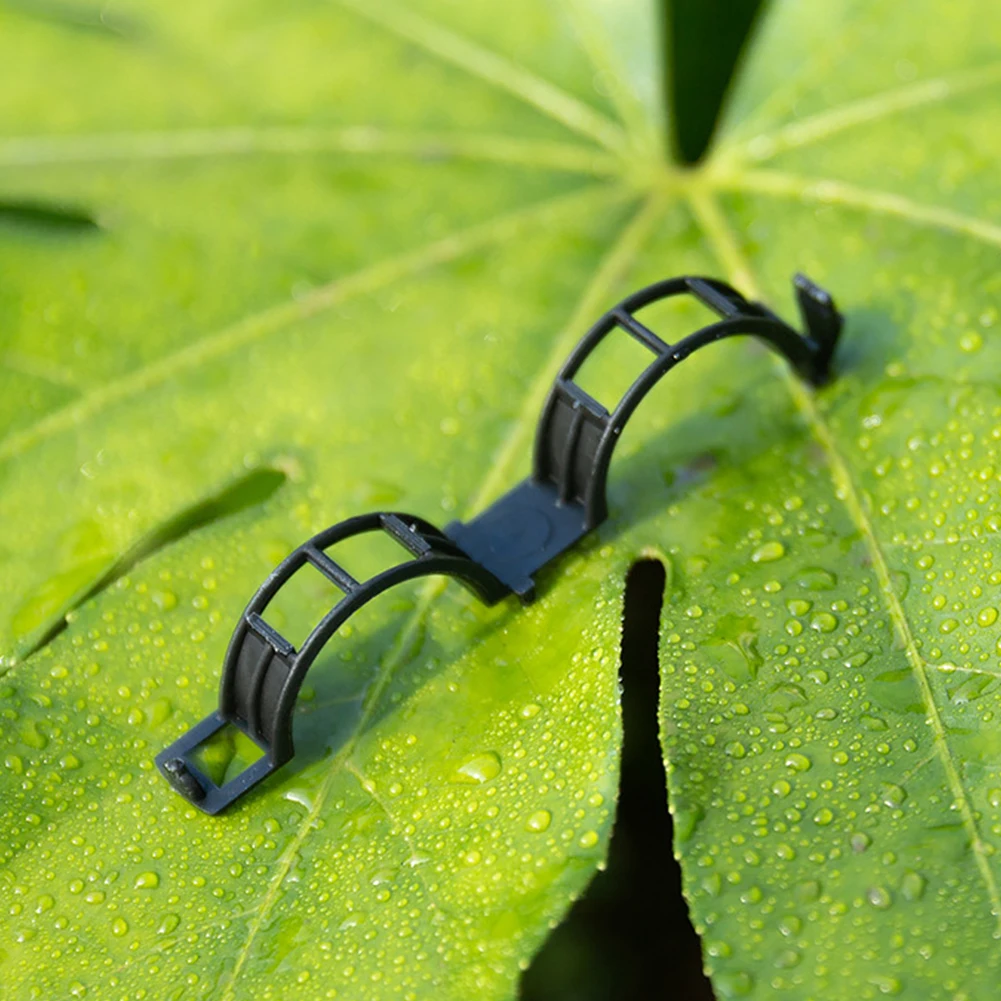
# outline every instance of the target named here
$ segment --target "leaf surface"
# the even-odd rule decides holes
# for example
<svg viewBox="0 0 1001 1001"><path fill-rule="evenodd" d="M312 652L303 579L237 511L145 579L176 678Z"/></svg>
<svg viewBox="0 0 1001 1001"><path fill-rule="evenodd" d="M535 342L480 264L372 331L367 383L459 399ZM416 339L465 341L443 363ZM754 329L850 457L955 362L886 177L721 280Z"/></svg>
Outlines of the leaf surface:
<svg viewBox="0 0 1001 1001"><path fill-rule="evenodd" d="M506 4L504 16L450 1L342 3L93 9L23 3L1 10L0 55L14 83L0 95L0 249L5 319L0 570L4 607L2 883L8 901L0 979L11 996L190 997L512 997L520 969L602 861L612 821L620 741L616 665L624 572L643 554L669 567L662 636L662 731L685 883L719 996L982 998L997 978L999 767L991 725L997 709L997 464L996 195L997 13L975 0L936 13L930 4L775 3L738 86L718 149L697 171L676 172L662 159L655 16L649 4ZM849 318L835 383L814 395L754 345L731 343L693 357L637 413L616 453L607 525L548 574L536 606L488 609L442 582L387 597L315 667L299 709L296 761L223 819L189 811L151 768L154 753L213 707L221 655L247 595L292 545L335 520L371 508L407 510L442 522L476 512L525 473L536 414L555 367L594 317L628 290L667 273L718 272L789 313L788 276L800 268L831 288ZM292 635L323 613L332 595L310 581L274 623ZM587 388L609 402L638 362L616 344ZM650 318L670 341L702 319L688 306ZM367 568L384 556L365 546L351 556Z"/></svg>

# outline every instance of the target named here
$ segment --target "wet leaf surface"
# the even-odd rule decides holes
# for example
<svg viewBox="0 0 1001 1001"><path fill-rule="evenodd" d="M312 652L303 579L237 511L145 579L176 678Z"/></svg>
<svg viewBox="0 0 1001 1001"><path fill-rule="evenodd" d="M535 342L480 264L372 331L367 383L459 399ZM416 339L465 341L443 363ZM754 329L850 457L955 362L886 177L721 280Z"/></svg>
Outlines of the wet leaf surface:
<svg viewBox="0 0 1001 1001"><path fill-rule="evenodd" d="M507 4L504 16L448 1L342 3L323 5L122 6L107 24L89 6L18 4L1 10L0 202L20 209L0 227L3 338L0 524L3 929L0 980L11 997L502 998L605 856L616 797L620 738L617 661L625 573L642 556L663 561L661 722L676 840L692 909L718 996L985 998L998 978L1000 784L998 494L997 193L998 15L988 3L774 4L739 82L715 152L695 171L664 162L654 12L647 4ZM537 605L488 609L441 582L389 595L331 645L299 703L296 761L223 819L190 811L153 771L154 753L213 707L222 651L248 594L290 547L331 522L373 507L408 510L443 523L476 512L525 473L536 414L555 367L594 317L632 287L669 273L718 272L790 315L789 274L798 268L832 288L848 319L837 380L815 395L753 344L731 343L693 357L647 400L623 436L612 471L609 522L544 577ZM332 598L322 583L306 581L275 627L306 630ZM704 318L693 305L649 315L669 342ZM631 362L613 347L591 390L608 403ZM217 504L250 478L270 485L247 503ZM350 558L373 567L385 554L362 546ZM216 748L223 771L241 747Z"/></svg>

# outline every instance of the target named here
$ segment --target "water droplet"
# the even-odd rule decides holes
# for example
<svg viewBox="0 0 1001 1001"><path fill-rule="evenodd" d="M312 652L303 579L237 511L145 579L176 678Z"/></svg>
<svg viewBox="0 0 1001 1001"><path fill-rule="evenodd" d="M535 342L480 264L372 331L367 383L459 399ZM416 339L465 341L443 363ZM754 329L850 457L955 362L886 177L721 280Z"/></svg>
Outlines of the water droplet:
<svg viewBox="0 0 1001 1001"><path fill-rule="evenodd" d="M154 604L161 610L167 611L172 609L177 606L178 601L177 597L172 591L166 590L161 591L155 591L151 594L151 598Z"/></svg>
<svg viewBox="0 0 1001 1001"><path fill-rule="evenodd" d="M811 591L824 591L831 590L838 584L836 575L822 568L810 567L800 571L797 579L800 586Z"/></svg>
<svg viewBox="0 0 1001 1001"><path fill-rule="evenodd" d="M958 342L960 349L966 353L973 353L979 350L984 342L982 336L978 331L970 330L960 335Z"/></svg>
<svg viewBox="0 0 1001 1001"><path fill-rule="evenodd" d="M833 821L834 815L832 811L825 807L817 811L814 815L813 820L819 826L827 826Z"/></svg>
<svg viewBox="0 0 1001 1001"><path fill-rule="evenodd" d="M178 915L172 913L168 913L163 916L157 930L157 934L168 934L172 932L178 927L180 920Z"/></svg>
<svg viewBox="0 0 1001 1001"><path fill-rule="evenodd" d="M152 871L147 871L137 875L133 886L138 889L152 889L158 887L159 883L159 877L157 873Z"/></svg>
<svg viewBox="0 0 1001 1001"><path fill-rule="evenodd" d="M802 957L800 953L793 949L787 949L780 952L776 957L774 965L780 969L786 969L794 967L800 963Z"/></svg>
<svg viewBox="0 0 1001 1001"><path fill-rule="evenodd" d="M703 809L699 806L688 808L682 808L672 811L674 820L674 835L676 843L683 843L691 838L698 824L704 815Z"/></svg>
<svg viewBox="0 0 1001 1001"><path fill-rule="evenodd" d="M592 830L582 834L579 839L579 845L583 848L590 848L595 846L599 840L598 834Z"/></svg>
<svg viewBox="0 0 1001 1001"><path fill-rule="evenodd" d="M751 993L754 983L752 976L748 973L743 971L724 971L714 977L714 985L720 995L724 999L728 998L745 996Z"/></svg>
<svg viewBox="0 0 1001 1001"><path fill-rule="evenodd" d="M763 662L763 658L757 649L758 621L752 616L738 616L730 614L721 617L715 625L710 643L714 659L733 680L742 682L755 679L759 669Z"/></svg>
<svg viewBox="0 0 1001 1001"><path fill-rule="evenodd" d="M903 988L901 980L897 977L886 975L874 975L869 978L869 983L876 987L883 995L895 996L900 994Z"/></svg>
<svg viewBox="0 0 1001 1001"><path fill-rule="evenodd" d="M172 713L173 707L169 700L165 698L159 698L151 702L148 707L149 718L153 725L158 725L166 720Z"/></svg>
<svg viewBox="0 0 1001 1001"><path fill-rule="evenodd" d="M536 811L529 816L526 821L526 829L531 832L541 833L547 830L551 824L552 816L550 811L544 809Z"/></svg>
<svg viewBox="0 0 1001 1001"><path fill-rule="evenodd" d="M812 766L811 760L806 756L797 752L792 752L786 757L784 762L786 766L800 772L808 771Z"/></svg>
<svg viewBox="0 0 1001 1001"><path fill-rule="evenodd" d="M722 878L718 872L714 872L702 879L702 888L712 897L718 897L722 890Z"/></svg>
<svg viewBox="0 0 1001 1001"><path fill-rule="evenodd" d="M786 779L779 779L774 782L771 788L773 793L777 796L783 797L788 796L792 788L791 784Z"/></svg>
<svg viewBox="0 0 1001 1001"><path fill-rule="evenodd" d="M980 698L995 679L990 675L974 675L969 677L949 693L950 700L957 705L967 704Z"/></svg>
<svg viewBox="0 0 1001 1001"><path fill-rule="evenodd" d="M886 909L890 907L892 903L892 897L889 891L885 888L876 886L868 889L866 893L866 898L870 904L878 909Z"/></svg>
<svg viewBox="0 0 1001 1001"><path fill-rule="evenodd" d="M521 717L527 719L535 717L540 711L540 706L534 703L529 703L522 707L520 711Z"/></svg>
<svg viewBox="0 0 1001 1001"><path fill-rule="evenodd" d="M786 553L785 545L778 541L769 541L760 546L752 553L751 558L752 562L757 563L766 563L776 561L782 558Z"/></svg>
<svg viewBox="0 0 1001 1001"><path fill-rule="evenodd" d="M851 835L850 843L853 851L859 854L867 850L871 843L871 839L866 833L858 832Z"/></svg>
<svg viewBox="0 0 1001 1001"><path fill-rule="evenodd" d="M797 616L802 616L807 614L811 609L813 604L810 600L798 599L790 599L785 603L790 614Z"/></svg>
<svg viewBox="0 0 1001 1001"><path fill-rule="evenodd" d="M979 611L977 617L977 621L980 626L984 627L988 627L992 625L997 621L998 615L998 610L993 607L987 607Z"/></svg>
<svg viewBox="0 0 1001 1001"><path fill-rule="evenodd" d="M867 730L873 732L880 732L888 729L888 725L886 721L879 717L868 714L864 714L859 717L860 724Z"/></svg>
<svg viewBox="0 0 1001 1001"><path fill-rule="evenodd" d="M128 932L129 928L128 924L125 919L119 917L114 920L112 924L112 933L116 936L123 936Z"/></svg>
<svg viewBox="0 0 1001 1001"><path fill-rule="evenodd" d="M457 768L451 779L452 782L463 784L476 784L488 782L497 776L501 769L501 760L495 752L486 752L475 756L469 759Z"/></svg>
<svg viewBox="0 0 1001 1001"><path fill-rule="evenodd" d="M900 786L890 783L886 783L881 786L880 793L880 799L886 806L895 809L899 808L903 804L907 797L906 791Z"/></svg>
<svg viewBox="0 0 1001 1001"><path fill-rule="evenodd" d="M838 626L838 618L829 612L819 612L813 616L810 624L811 628L822 633L830 633L836 630Z"/></svg>
<svg viewBox="0 0 1001 1001"><path fill-rule="evenodd" d="M912 901L918 900L923 896L926 885L926 880L921 874L913 870L908 870L904 875L901 881L901 892L905 899Z"/></svg>

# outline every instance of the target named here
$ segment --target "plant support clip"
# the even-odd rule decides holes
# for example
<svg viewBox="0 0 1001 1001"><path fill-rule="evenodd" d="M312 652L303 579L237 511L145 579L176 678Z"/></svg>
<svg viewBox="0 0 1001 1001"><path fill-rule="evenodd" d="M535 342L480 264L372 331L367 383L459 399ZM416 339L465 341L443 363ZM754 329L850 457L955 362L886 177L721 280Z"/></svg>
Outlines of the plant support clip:
<svg viewBox="0 0 1001 1001"><path fill-rule="evenodd" d="M159 754L156 765L175 790L209 815L220 812L294 757L292 726L296 699L307 672L324 646L355 611L396 584L430 574L455 577L489 606L514 593L526 604L536 597L536 574L607 519L606 485L612 454L626 422L653 386L692 353L710 343L742 334L756 337L784 357L805 380L818 386L827 380L843 320L829 294L802 275L795 276L794 288L805 331L801 334L759 303L749 301L729 285L710 277L680 277L661 281L635 292L603 315L585 335L559 370L543 407L535 439L532 474L470 522L453 522L442 531L419 517L401 513L373 513L351 518L321 532L297 548L272 572L244 611L231 638L223 665L218 709ZM269 625L265 617L269 604L296 572L309 563L343 593L298 649ZM573 381L585 361L613 331L623 331L650 351L652 358L611 412ZM671 345L638 320L635 313L656 301L686 294L696 297L719 319ZM387 533L406 553L402 562L363 581L356 580L326 551L347 538L369 532ZM263 756L238 775L218 786L198 765L195 756L198 748L229 724L254 741Z"/></svg>

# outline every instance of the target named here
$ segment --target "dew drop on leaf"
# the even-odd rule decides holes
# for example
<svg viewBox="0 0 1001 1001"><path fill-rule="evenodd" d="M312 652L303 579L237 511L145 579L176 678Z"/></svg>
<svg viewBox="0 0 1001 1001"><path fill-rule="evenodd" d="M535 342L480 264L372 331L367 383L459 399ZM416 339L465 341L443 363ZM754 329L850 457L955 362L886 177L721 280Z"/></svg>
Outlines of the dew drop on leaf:
<svg viewBox="0 0 1001 1001"><path fill-rule="evenodd" d="M749 995L753 989L754 981L751 975L744 971L726 971L714 976L714 983L718 993L724 999Z"/></svg>
<svg viewBox="0 0 1001 1001"><path fill-rule="evenodd" d="M879 886L869 887L866 893L866 898L871 905L878 909L886 909L890 907L892 903L892 897L890 893L886 888Z"/></svg>
<svg viewBox="0 0 1001 1001"><path fill-rule="evenodd" d="M800 586L810 591L825 591L834 589L837 583L837 576L833 573L820 567L809 567L800 571L797 577L797 581Z"/></svg>
<svg viewBox="0 0 1001 1001"><path fill-rule="evenodd" d="M545 831L549 828L552 818L550 811L544 809L533 812L527 819L525 826L528 831L536 833L540 833Z"/></svg>
<svg viewBox="0 0 1001 1001"><path fill-rule="evenodd" d="M782 558L786 553L785 547L782 542L776 540L767 542L760 546L752 553L751 558L752 562L757 563L765 563L777 561Z"/></svg>
<svg viewBox="0 0 1001 1001"><path fill-rule="evenodd" d="M500 773L501 767L500 757L494 752L486 752L477 755L467 760L456 769L450 781L461 784L475 784L486 783L493 779Z"/></svg>
<svg viewBox="0 0 1001 1001"><path fill-rule="evenodd" d="M812 766L811 760L807 756L797 752L792 752L786 756L784 763L788 767L799 772L809 771Z"/></svg>
<svg viewBox="0 0 1001 1001"><path fill-rule="evenodd" d="M890 783L884 783L880 790L880 799L886 806L894 809L898 808L903 804L907 797L906 791L901 786Z"/></svg>
<svg viewBox="0 0 1001 1001"><path fill-rule="evenodd" d="M900 890L905 899L912 901L920 899L923 895L925 890L926 882L925 878L919 873L913 870L909 870L904 875L901 881Z"/></svg>

